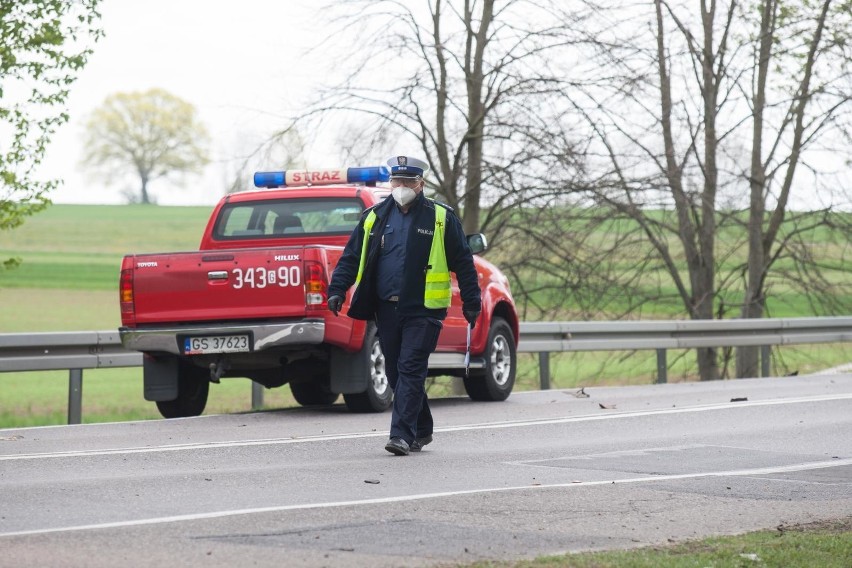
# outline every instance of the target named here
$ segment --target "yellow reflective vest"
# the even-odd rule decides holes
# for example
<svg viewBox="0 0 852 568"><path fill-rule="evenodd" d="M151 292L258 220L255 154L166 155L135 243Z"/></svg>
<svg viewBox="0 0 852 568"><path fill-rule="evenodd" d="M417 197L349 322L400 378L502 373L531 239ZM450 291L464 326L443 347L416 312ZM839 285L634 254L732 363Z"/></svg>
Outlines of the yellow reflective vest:
<svg viewBox="0 0 852 568"><path fill-rule="evenodd" d="M446 257L445 244L445 226L447 212L446 208L432 201L435 206L435 227L433 232L431 246L425 278L424 306L429 309L444 309L449 307L451 303L451 279ZM370 234L376 219L376 213L371 210L364 221L363 230L363 237L358 271L355 282L356 288L360 283L366 262Z"/></svg>

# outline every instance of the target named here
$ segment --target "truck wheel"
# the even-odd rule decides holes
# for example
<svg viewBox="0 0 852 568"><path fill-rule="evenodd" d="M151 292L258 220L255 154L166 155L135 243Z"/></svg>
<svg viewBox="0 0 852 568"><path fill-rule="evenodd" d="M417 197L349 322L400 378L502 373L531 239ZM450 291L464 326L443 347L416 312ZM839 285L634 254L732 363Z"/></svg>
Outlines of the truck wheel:
<svg viewBox="0 0 852 568"><path fill-rule="evenodd" d="M485 351L486 365L484 371L471 371L470 376L464 378L465 389L471 399L481 401L504 401L510 394L514 385L517 363L516 347L511 327L503 318L493 318L489 332Z"/></svg>
<svg viewBox="0 0 852 568"><path fill-rule="evenodd" d="M393 393L388 382L385 365L385 359L380 346L375 326L371 324L367 332L360 359L364 370L368 375L368 385L367 390L361 393L349 394L344 394L344 400L349 410L355 412L383 412L392 406L393 398Z"/></svg>
<svg viewBox="0 0 852 568"><path fill-rule="evenodd" d="M206 406L209 392L209 371L181 362L178 368L178 396L175 400L167 401L155 401L159 411L164 418L176 418L198 416L202 414Z"/></svg>
<svg viewBox="0 0 852 568"><path fill-rule="evenodd" d="M298 382L296 383L290 383L290 389L296 401L303 406L324 406L333 404L338 399L338 394L329 391L317 382Z"/></svg>

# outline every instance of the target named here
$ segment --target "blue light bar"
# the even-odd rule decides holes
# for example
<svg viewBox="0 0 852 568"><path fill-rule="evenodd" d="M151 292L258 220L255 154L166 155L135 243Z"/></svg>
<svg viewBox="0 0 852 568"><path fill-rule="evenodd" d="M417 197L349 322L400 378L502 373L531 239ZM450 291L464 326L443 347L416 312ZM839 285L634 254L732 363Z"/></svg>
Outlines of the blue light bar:
<svg viewBox="0 0 852 568"><path fill-rule="evenodd" d="M347 181L351 183L368 183L385 182L389 181L390 173L388 169L384 166L380 166L376 167L358 167L348 168L347 173Z"/></svg>
<svg viewBox="0 0 852 568"><path fill-rule="evenodd" d="M254 175L254 186L260 188L268 188L285 187L285 174L284 170L279 172L256 172Z"/></svg>
<svg viewBox="0 0 852 568"><path fill-rule="evenodd" d="M254 177L254 185L259 188L275 188L293 186L329 185L350 183L363 184L374 184L378 182L385 182L389 180L389 171L384 165L375 167L357 167L335 170L295 170L271 172L255 172Z"/></svg>

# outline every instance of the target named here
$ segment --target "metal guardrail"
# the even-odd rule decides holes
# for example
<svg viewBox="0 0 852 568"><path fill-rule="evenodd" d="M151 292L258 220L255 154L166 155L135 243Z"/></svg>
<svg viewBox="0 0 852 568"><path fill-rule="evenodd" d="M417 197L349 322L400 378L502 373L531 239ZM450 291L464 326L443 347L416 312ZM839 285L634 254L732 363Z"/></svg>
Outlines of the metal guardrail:
<svg viewBox="0 0 852 568"><path fill-rule="evenodd" d="M139 352L127 350L122 346L118 331L95 331L0 334L0 372L15 371L62 370L74 368L85 369L112 367L133 367L142 365L142 356Z"/></svg>
<svg viewBox="0 0 852 568"><path fill-rule="evenodd" d="M703 347L762 346L761 376L769 376L769 348L774 345L829 343L852 341L852 317L823 317L818 318L788 318L772 319L632 321L608 322L523 322L520 326L521 339L517 351L539 354L540 382L542 390L550 388L550 353L580 351L651 350L657 351L657 383L667 382L667 349L689 349ZM86 369L142 366L142 354L122 348L117 331L102 331L0 334L0 372L59 370L69 370L68 424L81 423L82 389L82 371ZM262 407L263 386L252 382L252 408Z"/></svg>
<svg viewBox="0 0 852 568"><path fill-rule="evenodd" d="M732 347L761 346L761 376L769 376L770 347L774 345L829 343L852 341L852 317L829 317L761 319L637 321L601 322L530 322L521 324L521 339L518 352L539 352L540 381L542 390L550 387L549 353L556 352L611 350L655 350L657 355L657 383L665 383L667 379L667 349L690 349L704 347Z"/></svg>
<svg viewBox="0 0 852 568"><path fill-rule="evenodd" d="M79 424L82 420L82 385L84 369L116 367L137 367L142 365L142 353L126 350L122 345L117 331L103 331L65 332L0 334L0 372L63 370L69 370L68 424Z"/></svg>

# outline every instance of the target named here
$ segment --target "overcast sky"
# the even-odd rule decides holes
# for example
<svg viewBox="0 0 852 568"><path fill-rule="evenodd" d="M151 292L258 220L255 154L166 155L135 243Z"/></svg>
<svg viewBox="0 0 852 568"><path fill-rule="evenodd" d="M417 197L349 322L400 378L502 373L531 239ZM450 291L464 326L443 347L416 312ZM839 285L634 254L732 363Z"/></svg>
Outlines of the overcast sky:
<svg viewBox="0 0 852 568"><path fill-rule="evenodd" d="M153 182L151 189L160 204L212 204L222 195L224 181L223 166L216 161L233 154L240 138L265 135L284 122L282 116L295 111L307 100L316 81L330 78L320 70L330 63L304 52L327 33L315 2L299 0L241 0L237 2L186 0L104 0L102 9L105 37L96 44L93 56L73 87L69 100L70 122L53 138L42 171L45 176L65 179L65 185L51 195L55 203L123 203L122 189L139 189L127 182L109 187L85 174L79 166L83 125L87 115L113 93L143 91L158 86L195 105L211 135L214 161L201 177L188 178L180 189L168 181ZM317 148L308 156L315 165L332 167L322 150Z"/></svg>
<svg viewBox="0 0 852 568"><path fill-rule="evenodd" d="M369 33L362 30L356 43L331 35L330 16L320 9L323 0L241 0L237 2L190 0L102 0L104 38L95 45L95 52L72 89L69 101L70 120L53 139L42 169L43 177L64 179L65 184L51 195L55 203L126 203L123 191L138 192L138 181L130 177L112 186L85 174L79 165L84 122L88 114L112 94L162 88L196 106L212 137L212 162L201 176L187 178L179 185L166 179L153 182L149 189L159 204L213 204L220 198L226 185L225 161L286 124L286 116L297 113L314 95L314 89L321 84L332 84L344 75L351 54L372 41ZM337 167L373 164L338 164L333 140L316 141L302 132L308 144L305 159L310 167ZM848 180L850 169L831 156L817 157L817 163L828 164L826 171L843 171L841 178ZM813 208L811 190L794 194L794 206ZM808 186L805 167L797 173L800 185ZM308 52L311 47L330 37L324 48ZM336 61L329 51L338 49L345 54ZM384 81L393 69L386 69L376 81Z"/></svg>

